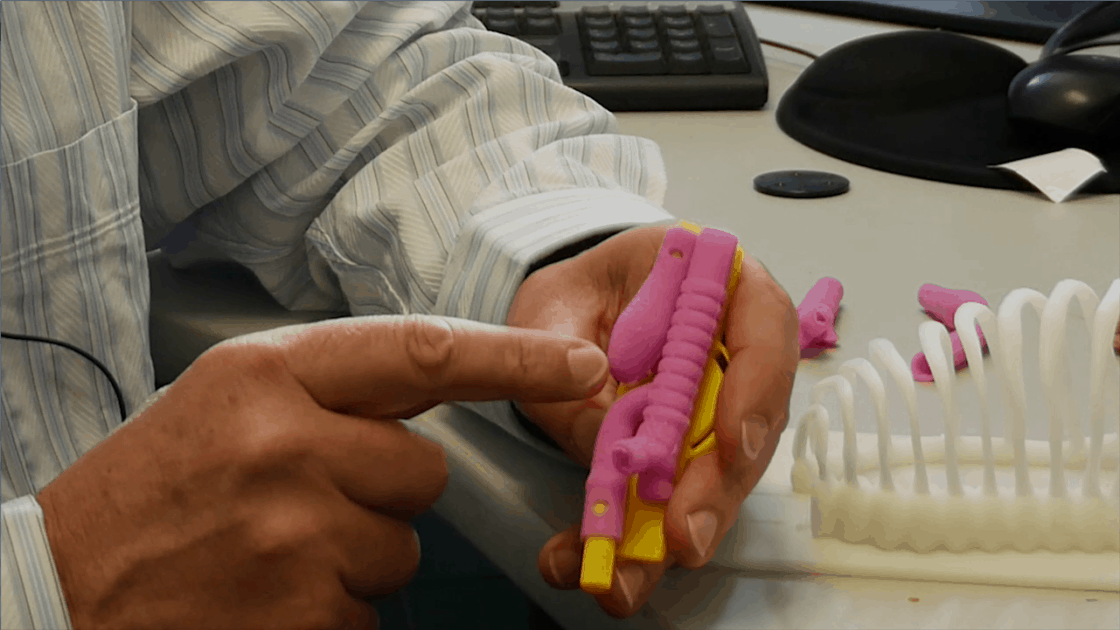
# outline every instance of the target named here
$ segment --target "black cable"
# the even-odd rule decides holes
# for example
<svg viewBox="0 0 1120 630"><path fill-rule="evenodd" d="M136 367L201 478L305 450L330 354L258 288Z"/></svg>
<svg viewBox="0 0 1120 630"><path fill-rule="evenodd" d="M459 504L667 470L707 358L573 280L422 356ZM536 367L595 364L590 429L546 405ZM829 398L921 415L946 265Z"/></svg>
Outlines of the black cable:
<svg viewBox="0 0 1120 630"><path fill-rule="evenodd" d="M760 38L759 42L763 44L775 47L803 55L815 60L819 57L816 54L801 48L767 39Z"/></svg>
<svg viewBox="0 0 1120 630"><path fill-rule="evenodd" d="M93 363L108 379L114 391L120 412L122 422L128 418L123 393L118 383L109 370L102 362L84 350L66 342L37 336L0 332L0 337L17 340L46 343L61 346L79 354Z"/></svg>

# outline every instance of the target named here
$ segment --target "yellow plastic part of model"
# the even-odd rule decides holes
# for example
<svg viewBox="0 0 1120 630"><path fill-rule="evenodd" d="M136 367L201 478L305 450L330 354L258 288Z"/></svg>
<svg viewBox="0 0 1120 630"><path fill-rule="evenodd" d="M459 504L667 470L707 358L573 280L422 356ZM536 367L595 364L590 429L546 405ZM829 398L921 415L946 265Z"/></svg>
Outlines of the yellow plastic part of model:
<svg viewBox="0 0 1120 630"><path fill-rule="evenodd" d="M685 437L675 480L680 480L687 465L701 456L714 451L717 445L714 429L716 408L723 381L723 374L730 360L729 353L722 342L728 309L740 278L744 251L737 247L728 283L727 297L709 357L698 391L688 432ZM667 553L664 531L665 504L644 502L637 493L637 476L632 476L629 481L622 541L618 548L619 558L650 563L662 562ZM619 386L618 396L652 380L652 376L637 383ZM681 221L681 226L695 233L701 232L699 226Z"/></svg>
<svg viewBox="0 0 1120 630"><path fill-rule="evenodd" d="M665 558L667 551L664 533L664 519L666 504L644 502L637 493L637 475L630 477L623 529L623 536L618 556L630 560L653 563L660 562ZM714 431L715 411L723 378L723 373L719 363L710 356L699 389L689 429L685 439L678 465L676 480L680 479L686 466L699 456L714 449L716 444ZM727 353L722 343L716 342L718 352Z"/></svg>
<svg viewBox="0 0 1120 630"><path fill-rule="evenodd" d="M632 475L629 480L622 542L618 550L619 557L624 559L645 562L658 562L664 559L666 552L664 528L665 503L647 503L640 498L637 491L637 475Z"/></svg>
<svg viewBox="0 0 1120 630"><path fill-rule="evenodd" d="M614 539L609 537L593 536L585 540L580 585L583 591L595 594L607 593L611 589L614 571L616 544Z"/></svg>
<svg viewBox="0 0 1120 630"><path fill-rule="evenodd" d="M688 231L698 235L702 232L702 227L696 224L686 221L678 221L677 227L680 227Z"/></svg>

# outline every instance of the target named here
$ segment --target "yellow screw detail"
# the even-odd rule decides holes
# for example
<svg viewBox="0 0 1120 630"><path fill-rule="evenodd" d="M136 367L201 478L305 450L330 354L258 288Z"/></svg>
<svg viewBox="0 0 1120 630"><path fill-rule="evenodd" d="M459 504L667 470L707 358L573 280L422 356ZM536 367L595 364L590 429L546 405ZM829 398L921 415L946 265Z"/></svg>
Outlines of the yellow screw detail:
<svg viewBox="0 0 1120 630"><path fill-rule="evenodd" d="M608 504L604 501L598 501L593 505L593 509L594 513L598 516L603 516L606 512L608 508Z"/></svg>

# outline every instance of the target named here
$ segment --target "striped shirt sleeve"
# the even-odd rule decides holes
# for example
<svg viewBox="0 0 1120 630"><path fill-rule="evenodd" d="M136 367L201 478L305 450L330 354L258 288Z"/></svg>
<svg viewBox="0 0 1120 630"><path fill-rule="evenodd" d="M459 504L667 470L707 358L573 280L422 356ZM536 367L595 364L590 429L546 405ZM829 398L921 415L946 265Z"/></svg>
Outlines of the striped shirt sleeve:
<svg viewBox="0 0 1120 630"><path fill-rule="evenodd" d="M0 606L0 621L4 630L47 629L68 630L71 626L60 583L53 563L40 506L32 496L25 496L2 503L2 548L0 552L0 572L3 576Z"/></svg>
<svg viewBox="0 0 1120 630"><path fill-rule="evenodd" d="M483 29L464 3L374 3L361 5L280 3L273 11L251 3L212 4L191 14L180 3L135 8L135 66L167 70L159 81L144 79L164 92L182 88L140 110L141 196L150 238L158 239L177 267L211 259L232 259L250 268L277 300L289 308L311 310L348 309L353 315L410 314L452 315L501 324L528 265L550 252L594 234L673 220L660 206L667 185L658 147L650 140L620 135L613 114L561 82L556 63L525 42ZM471 406L524 441L540 447L515 420L507 403ZM160 24L159 38L144 35L148 24ZM304 23L303 29L277 29L277 23ZM193 38L165 35L188 29ZM182 54L182 46L195 46L197 55ZM138 95L141 104L159 97Z"/></svg>

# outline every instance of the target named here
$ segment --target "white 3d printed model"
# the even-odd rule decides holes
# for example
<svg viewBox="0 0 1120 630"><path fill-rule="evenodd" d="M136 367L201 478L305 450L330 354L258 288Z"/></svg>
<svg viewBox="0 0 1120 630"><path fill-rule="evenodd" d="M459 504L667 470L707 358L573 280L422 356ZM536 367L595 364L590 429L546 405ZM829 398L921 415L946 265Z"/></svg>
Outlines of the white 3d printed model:
<svg viewBox="0 0 1120 630"><path fill-rule="evenodd" d="M1119 361L1112 346L1120 314L1120 278L1101 299L1084 283L1067 279L1057 284L1049 298L1034 290L1019 289L1006 296L996 314L980 303L963 304L954 316L980 403L980 437L961 436L957 381L947 329L937 321L923 324L918 331L944 411L944 435L923 438L919 433L915 386L908 364L888 340L871 341L869 355L891 377L904 399L910 419L911 436L891 436L885 384L873 362L863 358L844 362L838 375L825 378L812 390L810 407L802 416L794 438L791 476L795 493L812 497L815 535L892 550L907 549L924 554L935 550L1001 552L1106 553L1120 551L1120 441L1117 433L1106 434L1106 397L1116 395L1114 377ZM1022 310L1030 304L1041 316L1039 367L1049 426L1049 441L1026 440L1026 385L1023 374ZM1066 334L1074 300L1090 329L1088 436L1083 435L1083 418L1074 399L1066 350ZM993 439L987 380L976 323L990 346L992 367L1001 385L1005 437ZM878 424L877 451L867 452L876 435L857 433L853 388L860 380L868 387ZM828 412L820 402L831 392L839 398L844 431L830 437ZM842 455L829 457L828 443L842 440Z"/></svg>

